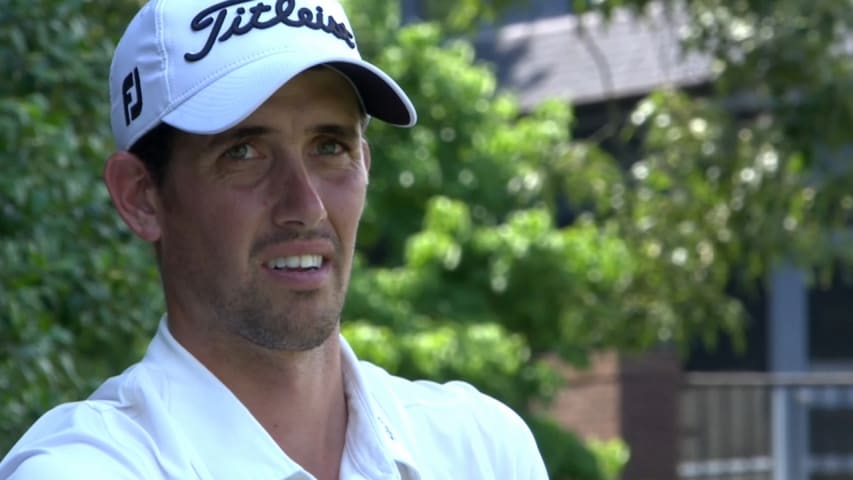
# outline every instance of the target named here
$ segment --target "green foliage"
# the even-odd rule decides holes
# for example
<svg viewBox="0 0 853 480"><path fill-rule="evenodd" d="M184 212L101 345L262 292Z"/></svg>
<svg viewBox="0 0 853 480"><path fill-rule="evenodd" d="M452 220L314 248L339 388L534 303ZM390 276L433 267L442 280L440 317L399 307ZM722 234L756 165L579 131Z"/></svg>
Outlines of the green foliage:
<svg viewBox="0 0 853 480"><path fill-rule="evenodd" d="M545 458L549 459L547 466L549 478L555 480L604 480L596 455L575 435L566 431L550 419L539 416L525 419L536 436L541 452Z"/></svg>
<svg viewBox="0 0 853 480"><path fill-rule="evenodd" d="M596 458L601 474L602 480L616 480L624 469L628 462L630 455L627 445L622 441L617 439L613 439L605 441L593 439L586 443L589 448L593 453Z"/></svg>
<svg viewBox="0 0 853 480"><path fill-rule="evenodd" d="M33 419L55 403L86 397L100 381L139 357L162 310L155 266L145 246L134 241L113 210L98 175L103 160L109 152L106 82L109 58L117 29L132 9L101 6L100 2L61 2L45 1L12 2L0 15L0 61L4 67L4 82L0 83L0 159L5 173L0 178L0 387L0 451L5 451Z"/></svg>
<svg viewBox="0 0 853 480"><path fill-rule="evenodd" d="M377 124L371 125L368 135L374 156L368 204L360 234L361 245L373 260L395 262L401 259L406 237L419 229L428 199L438 191L449 197L466 201L477 221L495 223L501 215L523 200L508 193L508 182L517 174L519 157L523 155L545 154L548 145L545 138L538 151L496 154L502 137L509 136L517 110L509 99L488 100L495 96L496 80L485 68L472 66L473 51L469 45L460 42L450 45L442 45L440 30L432 25L417 25L399 31L396 41L386 46L376 61L406 87L419 109L419 124L411 130L400 130ZM453 106L470 104L470 108L458 109Z"/></svg>

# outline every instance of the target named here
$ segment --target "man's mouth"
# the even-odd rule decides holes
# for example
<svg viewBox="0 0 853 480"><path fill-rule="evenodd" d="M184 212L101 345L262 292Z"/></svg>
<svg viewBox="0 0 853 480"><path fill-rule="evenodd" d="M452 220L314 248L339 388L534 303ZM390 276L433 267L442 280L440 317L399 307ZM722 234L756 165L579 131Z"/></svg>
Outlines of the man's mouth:
<svg viewBox="0 0 853 480"><path fill-rule="evenodd" d="M319 255L309 254L310 255L287 256L274 258L265 263L265 266L271 269L278 270L303 271L319 270L323 263L323 256Z"/></svg>

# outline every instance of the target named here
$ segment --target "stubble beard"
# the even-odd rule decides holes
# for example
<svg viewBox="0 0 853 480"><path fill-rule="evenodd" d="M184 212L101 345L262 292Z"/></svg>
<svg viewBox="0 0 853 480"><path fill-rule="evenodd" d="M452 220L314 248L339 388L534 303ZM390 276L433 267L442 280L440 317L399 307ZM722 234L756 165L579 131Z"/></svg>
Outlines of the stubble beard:
<svg viewBox="0 0 853 480"><path fill-rule="evenodd" d="M308 351L321 345L337 330L343 305L344 290L341 282L337 281L330 299L325 292L287 292L288 299L279 303L284 307L277 307L272 299L262 294L256 283L252 282L238 290L211 298L218 324L223 325L231 333L237 335L255 345L270 350L296 352Z"/></svg>

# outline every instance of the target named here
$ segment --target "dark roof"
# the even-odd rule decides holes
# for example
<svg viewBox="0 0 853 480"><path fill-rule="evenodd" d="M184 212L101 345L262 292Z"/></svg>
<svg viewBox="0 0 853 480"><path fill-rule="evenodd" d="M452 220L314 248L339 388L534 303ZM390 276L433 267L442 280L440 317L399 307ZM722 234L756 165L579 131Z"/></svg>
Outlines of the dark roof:
<svg viewBox="0 0 853 480"><path fill-rule="evenodd" d="M525 23L518 23L483 32L475 42L478 58L493 65L501 87L517 93L523 108L528 109L548 98L560 98L578 104L594 103L607 99L641 95L664 85L689 86L707 83L712 77L710 59L693 54L683 55L679 46L679 29L684 28L684 21L666 14L661 7L649 9L646 16L638 17L626 11L616 11L608 23L597 14L586 14L581 17L583 29L579 30L579 16L566 15Z"/></svg>

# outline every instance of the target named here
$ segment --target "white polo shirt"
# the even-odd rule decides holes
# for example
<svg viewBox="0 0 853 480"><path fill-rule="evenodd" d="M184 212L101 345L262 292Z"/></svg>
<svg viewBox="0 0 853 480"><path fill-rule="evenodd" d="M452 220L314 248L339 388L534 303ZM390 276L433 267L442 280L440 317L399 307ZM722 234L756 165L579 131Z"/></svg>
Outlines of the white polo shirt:
<svg viewBox="0 0 853 480"><path fill-rule="evenodd" d="M311 479L315 478L288 457L233 393L172 337L165 316L144 358L121 374L106 381L88 400L60 405L43 415L18 442L0 464L0 479L29 480L33 479L106 480L135 479L247 479L258 480ZM342 337L342 360L349 413L340 479L501 479L547 479L547 474L531 432L520 418L506 406L459 381L441 385L425 381L413 382L391 375L375 365L358 360Z"/></svg>

